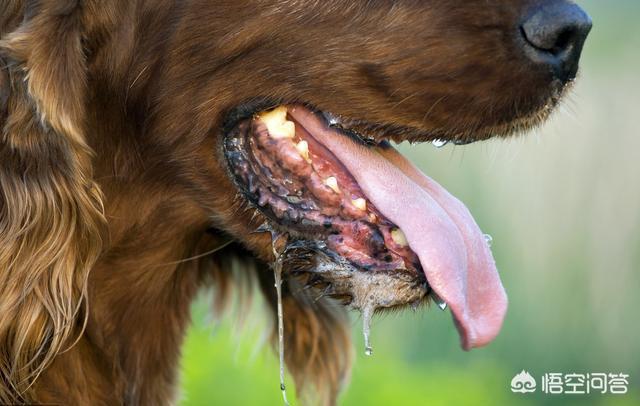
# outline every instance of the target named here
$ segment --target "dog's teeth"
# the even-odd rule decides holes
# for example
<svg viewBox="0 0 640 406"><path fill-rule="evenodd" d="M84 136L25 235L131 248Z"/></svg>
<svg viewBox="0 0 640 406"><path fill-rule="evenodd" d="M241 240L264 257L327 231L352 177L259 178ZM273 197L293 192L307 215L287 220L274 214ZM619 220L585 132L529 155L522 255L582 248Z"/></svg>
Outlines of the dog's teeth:
<svg viewBox="0 0 640 406"><path fill-rule="evenodd" d="M303 140L296 144L296 148L302 157L308 162L310 162L308 143L308 142Z"/></svg>
<svg viewBox="0 0 640 406"><path fill-rule="evenodd" d="M327 177L329 178L325 179L325 184L335 192L338 193L340 193L340 189L338 185L337 179L334 177Z"/></svg>
<svg viewBox="0 0 640 406"><path fill-rule="evenodd" d="M290 121L285 121L285 122L281 128L281 133L283 138L293 138L295 135L295 126L294 122Z"/></svg>
<svg viewBox="0 0 640 406"><path fill-rule="evenodd" d="M353 206L361 210L362 211L366 211L367 209L367 203L365 199L363 198L359 198L352 200L352 202Z"/></svg>
<svg viewBox="0 0 640 406"><path fill-rule="evenodd" d="M291 121L287 121L287 109L283 105L273 110L260 114L259 118L266 126L270 136L277 139L286 138L293 138L295 135L295 124Z"/></svg>
<svg viewBox="0 0 640 406"><path fill-rule="evenodd" d="M391 236L394 242L398 245L402 247L404 247L408 246L408 242L404 233L399 228L395 228L391 230Z"/></svg>
<svg viewBox="0 0 640 406"><path fill-rule="evenodd" d="M270 124L271 123L279 125L286 121L287 111L287 107L281 106L272 110L263 112L259 114L258 118L266 124Z"/></svg>

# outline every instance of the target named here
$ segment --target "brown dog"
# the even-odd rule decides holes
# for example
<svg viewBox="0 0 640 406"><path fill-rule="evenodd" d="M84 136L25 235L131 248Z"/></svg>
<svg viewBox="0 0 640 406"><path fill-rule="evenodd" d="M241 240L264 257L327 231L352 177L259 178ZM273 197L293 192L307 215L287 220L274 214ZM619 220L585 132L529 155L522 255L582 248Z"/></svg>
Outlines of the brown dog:
<svg viewBox="0 0 640 406"><path fill-rule="evenodd" d="M418 302L431 295L451 307L465 347L484 345L499 332L507 299L481 233L463 206L401 158L384 140L472 142L531 128L547 117L572 81L591 21L578 7L564 0L395 0L383 1L219 0L5 0L0 5L0 124L0 403L37 402L60 404L167 404L173 400L180 347L189 319L190 302L202 285L215 284L222 304L232 277L231 263L241 260L240 274L256 274L271 308L275 307L274 275L267 268L274 260L269 233L254 233L258 227L284 237L276 247L285 262L284 305L286 362L298 385L318 394L323 403L333 404L350 367L350 341L344 312L331 303L336 298L366 311ZM327 294L314 301L314 289Z"/></svg>

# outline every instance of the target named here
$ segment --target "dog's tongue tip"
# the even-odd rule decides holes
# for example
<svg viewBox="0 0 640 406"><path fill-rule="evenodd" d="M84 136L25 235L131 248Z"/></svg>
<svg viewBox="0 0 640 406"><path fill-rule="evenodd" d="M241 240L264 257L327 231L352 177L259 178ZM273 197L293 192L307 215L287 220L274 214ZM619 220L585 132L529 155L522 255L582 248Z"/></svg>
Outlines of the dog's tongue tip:
<svg viewBox="0 0 640 406"><path fill-rule="evenodd" d="M507 299L490 250L484 236L466 207L437 183L423 174L393 148L367 148L329 129L313 114L302 109L296 109L290 114L300 122L322 143L331 150L354 177L368 198L386 217L402 229L412 250L418 255L428 281L433 290L450 308L460 335L462 347L466 350L488 344L500 331L507 307Z"/></svg>
<svg viewBox="0 0 640 406"><path fill-rule="evenodd" d="M484 313L479 316L473 317L464 314L460 315L453 312L453 319L460 336L461 346L465 351L486 346L494 340L498 334L506 313L508 301L506 293L503 289L498 289L494 296L486 299L491 307L491 309L485 309Z"/></svg>

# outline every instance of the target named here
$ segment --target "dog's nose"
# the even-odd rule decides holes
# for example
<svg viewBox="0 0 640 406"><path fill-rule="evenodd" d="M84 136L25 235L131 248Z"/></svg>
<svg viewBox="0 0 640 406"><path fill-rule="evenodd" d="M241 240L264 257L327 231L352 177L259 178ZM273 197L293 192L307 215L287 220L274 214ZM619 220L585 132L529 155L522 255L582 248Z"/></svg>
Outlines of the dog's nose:
<svg viewBox="0 0 640 406"><path fill-rule="evenodd" d="M560 1L546 2L534 9L521 26L521 30L525 40L525 50L528 56L534 63L549 65L557 78L565 82L575 79L578 68L578 64L584 43L592 27L592 20L583 9L571 2L564 0Z"/></svg>

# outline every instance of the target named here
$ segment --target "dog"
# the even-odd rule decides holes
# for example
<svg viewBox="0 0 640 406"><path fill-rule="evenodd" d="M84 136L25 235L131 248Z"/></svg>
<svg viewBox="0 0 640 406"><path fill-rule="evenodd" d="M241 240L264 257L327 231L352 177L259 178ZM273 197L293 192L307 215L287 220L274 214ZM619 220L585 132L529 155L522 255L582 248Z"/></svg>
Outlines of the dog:
<svg viewBox="0 0 640 406"><path fill-rule="evenodd" d="M169 405L175 400L177 367L193 298L206 285L216 289L216 312L221 310L236 279L255 279L274 318L279 309L275 282L280 278L285 360L300 392L312 402L334 404L349 375L351 347L345 308L349 305L366 313L433 300L451 309L465 349L488 344L500 329L508 301L488 247L466 207L398 154L388 141L470 143L521 132L542 123L571 87L591 21L579 7L565 0L395 0L385 1L219 0L6 0L0 6L0 300L0 403Z"/></svg>

